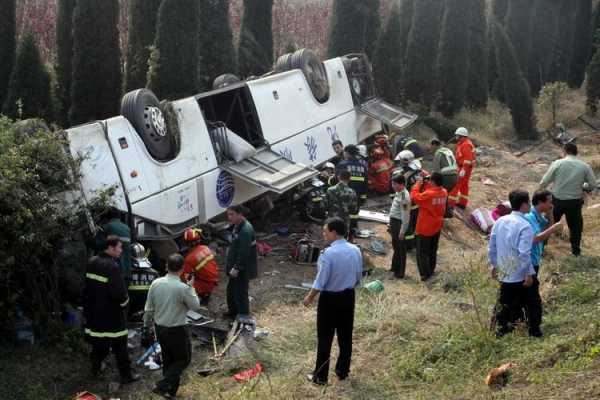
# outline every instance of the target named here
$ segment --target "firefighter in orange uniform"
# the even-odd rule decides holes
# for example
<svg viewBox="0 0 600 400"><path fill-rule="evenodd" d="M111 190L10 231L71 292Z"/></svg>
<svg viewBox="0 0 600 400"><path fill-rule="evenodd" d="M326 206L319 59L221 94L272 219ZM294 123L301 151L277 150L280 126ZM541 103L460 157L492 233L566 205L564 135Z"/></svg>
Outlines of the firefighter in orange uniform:
<svg viewBox="0 0 600 400"><path fill-rule="evenodd" d="M372 153L374 160L369 166L368 173L369 188L370 190L379 194L388 194L390 191L390 183L391 175L394 164L390 159L385 157L384 149L379 148L375 148Z"/></svg>
<svg viewBox="0 0 600 400"><path fill-rule="evenodd" d="M218 266L212 252L209 247L203 244L203 239L202 230L198 229L187 229L184 234L184 241L190 245L191 249L185 257L184 268L181 277L184 282L188 282L190 274L194 274L194 287L202 305L207 305L210 300L210 296L218 284L219 279L218 270Z"/></svg>
<svg viewBox="0 0 600 400"><path fill-rule="evenodd" d="M458 139L458 143L456 149L456 159L458 166L458 182L454 189L449 193L449 204L451 207L455 206L464 210L468 204L469 196L469 183L475 163L476 158L474 145L469 138L469 133L467 129L463 127L457 129L455 134Z"/></svg>

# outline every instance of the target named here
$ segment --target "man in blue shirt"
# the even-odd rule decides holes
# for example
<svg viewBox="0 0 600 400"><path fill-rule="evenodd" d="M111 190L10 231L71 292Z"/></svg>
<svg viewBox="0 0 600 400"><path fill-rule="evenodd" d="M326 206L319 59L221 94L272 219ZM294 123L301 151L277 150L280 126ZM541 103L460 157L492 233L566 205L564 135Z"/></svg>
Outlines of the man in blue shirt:
<svg viewBox="0 0 600 400"><path fill-rule="evenodd" d="M318 344L316 364L314 372L306 377L313 383L323 385L327 383L328 377L330 354L334 335L337 333L339 349L340 353L335 368L336 374L340 380L347 378L350 368L352 349L352 338L355 302L355 288L360 284L363 267L362 255L358 247L345 241L347 227L344 221L338 217L327 220L323 228L323 235L326 242L330 244L321 254L318 260L318 271L312 288L305 298L303 304L308 307L319 293L317 313L317 326Z"/></svg>
<svg viewBox="0 0 600 400"><path fill-rule="evenodd" d="M544 242L555 232L561 227L560 221L548 228L549 222L545 215L552 213L553 207L553 201L552 192L545 190L539 190L534 193L532 200L533 207L529 213L525 215L533 230L534 236L531 254L532 263L535 273L533 279L533 283L526 291L523 304L526 312L529 328L529 332L530 336L541 337L542 333L540 327L542 319L542 302L539 291L539 279L538 281L539 268L544 248Z"/></svg>
<svg viewBox="0 0 600 400"><path fill-rule="evenodd" d="M496 336L500 337L513 330L513 323L521 311L525 290L533 284L533 277L535 273L531 260L531 253L534 235L532 227L525 218L525 214L530 211L529 195L526 191L517 190L509 193L509 198L513 212L501 218L494 224L489 243L488 255L492 277L500 281L499 295L494 315L497 326Z"/></svg>

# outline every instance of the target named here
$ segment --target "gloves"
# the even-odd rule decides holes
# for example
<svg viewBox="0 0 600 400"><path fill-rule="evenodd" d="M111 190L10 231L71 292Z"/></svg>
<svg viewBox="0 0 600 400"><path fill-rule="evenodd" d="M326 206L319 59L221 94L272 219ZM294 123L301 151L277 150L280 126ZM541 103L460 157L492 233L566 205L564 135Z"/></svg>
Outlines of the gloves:
<svg viewBox="0 0 600 400"><path fill-rule="evenodd" d="M141 338L141 342L142 347L147 348L148 348L154 344L154 336L148 327L144 327L143 329L142 327Z"/></svg>
<svg viewBox="0 0 600 400"><path fill-rule="evenodd" d="M460 178L464 178L466 174L466 171L463 169L462 168L459 172L459 176Z"/></svg>

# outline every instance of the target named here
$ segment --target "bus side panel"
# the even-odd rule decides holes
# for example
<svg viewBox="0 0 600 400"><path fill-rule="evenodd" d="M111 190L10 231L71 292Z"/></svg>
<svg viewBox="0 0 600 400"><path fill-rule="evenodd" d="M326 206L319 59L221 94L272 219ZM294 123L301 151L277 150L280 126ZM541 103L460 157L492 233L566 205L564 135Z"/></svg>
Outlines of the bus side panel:
<svg viewBox="0 0 600 400"><path fill-rule="evenodd" d="M81 160L80 174L81 172L80 182L84 197L89 202L100 195L102 191L112 188L116 189L113 199L116 207L122 211L127 211L127 206L124 193L116 165L113 158L101 124L99 123L91 123L67 130L70 153L73 158Z"/></svg>
<svg viewBox="0 0 600 400"><path fill-rule="evenodd" d="M330 96L327 102L320 104L314 97L303 74L300 70L294 70L247 82L252 95L261 124L264 138L269 144L273 145L292 136L352 110L354 106L346 74L341 59L337 58L325 62L325 66L328 76L330 91Z"/></svg>

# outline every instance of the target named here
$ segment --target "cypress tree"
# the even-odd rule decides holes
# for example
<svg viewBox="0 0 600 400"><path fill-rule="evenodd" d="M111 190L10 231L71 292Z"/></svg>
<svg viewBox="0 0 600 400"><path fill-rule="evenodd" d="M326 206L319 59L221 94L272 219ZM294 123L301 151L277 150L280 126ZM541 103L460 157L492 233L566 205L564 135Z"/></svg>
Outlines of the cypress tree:
<svg viewBox="0 0 600 400"><path fill-rule="evenodd" d="M237 73L236 56L233 41L233 35L229 20L229 0L200 0L200 16L201 18L199 40L200 45L199 52L199 90L207 90L211 88L213 80L218 76L225 73Z"/></svg>
<svg viewBox="0 0 600 400"><path fill-rule="evenodd" d="M402 72L402 54L396 50L401 47L402 35L402 26L399 3L395 3L392 8L385 27L379 38L374 55L373 62L373 71L378 92L385 100L394 103L399 103L401 99L400 92L400 88Z"/></svg>
<svg viewBox="0 0 600 400"><path fill-rule="evenodd" d="M590 111L594 114L597 112L598 104L600 97L600 51L596 51L587 69L587 73L588 77L586 84L587 105Z"/></svg>
<svg viewBox="0 0 600 400"><path fill-rule="evenodd" d="M571 61L568 83L571 88L580 88L585 78L585 72L588 61L592 43L592 0L578 0L577 4L575 20L575 28L573 46L573 55Z"/></svg>
<svg viewBox="0 0 600 400"><path fill-rule="evenodd" d="M153 50L150 59L150 67L148 71L148 87L161 99L175 99L196 94L198 82L197 76L198 72L198 40L200 15L199 10L199 2L195 0L163 0L159 8L155 41Z"/></svg>
<svg viewBox="0 0 600 400"><path fill-rule="evenodd" d="M487 108L488 96L488 32L485 0L471 0L470 4L471 10L469 29L470 33L469 42L469 59L468 83L466 95L466 100L469 105L478 108Z"/></svg>
<svg viewBox="0 0 600 400"><path fill-rule="evenodd" d="M532 0L510 0L505 23L505 29L514 48L521 70L526 74L528 70L528 62L531 49L532 31Z"/></svg>
<svg viewBox="0 0 600 400"><path fill-rule="evenodd" d="M71 90L71 105L69 113L69 119L72 124L80 124L91 120L104 119L118 114L121 91L121 67L118 24L119 16L119 0L77 0L73 18L73 64Z"/></svg>
<svg viewBox="0 0 600 400"><path fill-rule="evenodd" d="M447 0L446 3L440 39L438 62L438 72L440 92L435 107L446 117L452 117L461 110L464 104L465 96L468 83L469 49L470 2L463 0Z"/></svg>
<svg viewBox="0 0 600 400"><path fill-rule="evenodd" d="M590 53L590 62L594 55L597 49L600 44L600 2L597 2L594 8L592 20L592 42L593 44Z"/></svg>
<svg viewBox="0 0 600 400"><path fill-rule="evenodd" d="M240 36L240 40L238 52L239 72L242 77L247 77L253 75L261 75L271 70L273 63L273 49L272 16L273 0L244 0L244 11Z"/></svg>
<svg viewBox="0 0 600 400"><path fill-rule="evenodd" d="M400 16L400 44L398 50L402 60L402 65L404 68L405 60L406 50L410 31L414 14L414 0L400 0L400 6L399 10Z"/></svg>
<svg viewBox="0 0 600 400"><path fill-rule="evenodd" d="M504 88L506 99L506 103L510 109L514 128L519 136L526 139L535 139L537 135L535 124L535 118L533 105L529 87L525 78L520 68L518 59L511 42L508 36L500 25L496 23L492 23L492 29L495 46L499 77L504 84Z"/></svg>
<svg viewBox="0 0 600 400"><path fill-rule="evenodd" d="M2 60L0 63L0 105L3 104L7 94L9 81L15 59L16 45L16 9L15 0L0 0L0 60Z"/></svg>
<svg viewBox="0 0 600 400"><path fill-rule="evenodd" d="M436 73L437 50L439 38L440 17L443 6L441 0L417 0L414 4L414 10L413 19L409 33L405 58L405 67L403 77L403 89L406 100L430 106L434 99L437 88Z"/></svg>
<svg viewBox="0 0 600 400"><path fill-rule="evenodd" d="M50 81L50 76L41 58L35 39L31 33L25 33L18 48L16 59L9 83L7 95L4 103L2 112L10 117L23 119L34 118L43 118L47 120L52 120L52 107Z"/></svg>
<svg viewBox="0 0 600 400"><path fill-rule="evenodd" d="M362 1L350 0L334 0L330 25L330 29L328 45L328 57L331 58L337 57L352 53L360 53L365 50L366 38L366 27L367 21L365 17L365 6Z"/></svg>
<svg viewBox="0 0 600 400"><path fill-rule="evenodd" d="M559 30L559 8L561 0L536 0L534 7L534 19L533 26L532 47L529 58L528 79L532 95L537 96L539 92L548 79L553 57L553 50L555 47Z"/></svg>
<svg viewBox="0 0 600 400"><path fill-rule="evenodd" d="M494 42L492 38L492 33L490 28L488 39L489 47L488 77L489 87L490 91L498 92L498 86L496 83L498 75L496 61ZM502 26L504 26L505 21L508 10L509 0L493 0L491 4L491 21L494 21Z"/></svg>
<svg viewBox="0 0 600 400"><path fill-rule="evenodd" d="M548 82L562 81L567 82L569 75L570 68L573 52L573 44L575 29L575 15L576 7L573 7L572 1L562 1L559 11L560 20L558 37L553 52L553 58L548 79Z"/></svg>
<svg viewBox="0 0 600 400"><path fill-rule="evenodd" d="M127 57L125 80L125 90L130 91L145 87L146 83L148 68L148 62L155 37L157 16L161 0L130 0L129 7L128 34Z"/></svg>
<svg viewBox="0 0 600 400"><path fill-rule="evenodd" d="M57 84L55 94L57 102L56 112L58 121L64 126L68 126L68 114L70 106L70 96L72 72L73 43L72 28L73 14L76 4L76 0L59 0L58 4L56 29L57 62L55 67Z"/></svg>
<svg viewBox="0 0 600 400"><path fill-rule="evenodd" d="M370 59L372 57L375 49L382 29L381 27L380 0L364 0L365 6L364 10L366 19L365 24L365 46L364 51Z"/></svg>

